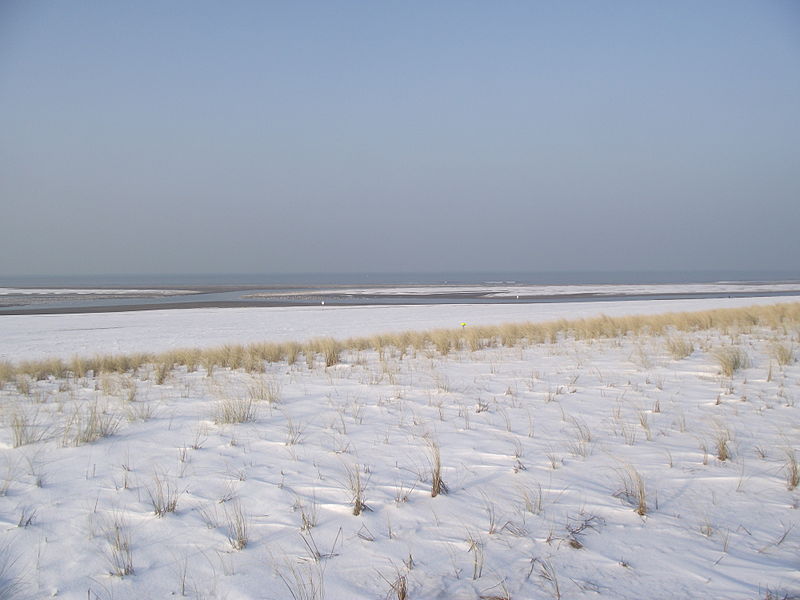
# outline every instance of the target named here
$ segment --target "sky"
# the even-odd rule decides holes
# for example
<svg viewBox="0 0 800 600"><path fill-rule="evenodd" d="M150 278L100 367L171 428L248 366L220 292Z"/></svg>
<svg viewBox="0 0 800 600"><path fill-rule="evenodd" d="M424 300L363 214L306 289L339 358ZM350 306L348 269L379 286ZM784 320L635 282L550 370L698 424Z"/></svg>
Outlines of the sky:
<svg viewBox="0 0 800 600"><path fill-rule="evenodd" d="M800 270L800 3L789 1L438 1L162 2L0 0L0 274L387 272L621 270Z"/></svg>

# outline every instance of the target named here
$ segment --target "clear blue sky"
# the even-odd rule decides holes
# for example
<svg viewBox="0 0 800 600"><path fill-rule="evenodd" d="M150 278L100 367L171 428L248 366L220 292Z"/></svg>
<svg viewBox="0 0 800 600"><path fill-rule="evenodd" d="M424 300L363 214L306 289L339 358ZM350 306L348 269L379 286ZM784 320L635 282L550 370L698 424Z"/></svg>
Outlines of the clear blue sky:
<svg viewBox="0 0 800 600"><path fill-rule="evenodd" d="M285 2L119 1L53 2L1 0L0 5L0 273L475 271L765 269L798 269L800 241L800 3L763 1L487 2Z"/></svg>

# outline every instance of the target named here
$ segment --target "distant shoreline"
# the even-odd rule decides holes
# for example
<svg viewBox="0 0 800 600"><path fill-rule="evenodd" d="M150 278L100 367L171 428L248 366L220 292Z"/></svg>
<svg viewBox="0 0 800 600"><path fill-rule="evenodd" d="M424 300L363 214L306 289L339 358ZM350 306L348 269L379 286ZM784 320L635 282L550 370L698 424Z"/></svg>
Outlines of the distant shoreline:
<svg viewBox="0 0 800 600"><path fill-rule="evenodd" d="M367 295L355 299L348 296L313 296L306 300L279 299L219 300L167 302L136 302L107 305L102 304L79 306L55 306L44 304L19 305L15 308L7 307L0 309L0 316L84 314L162 310L183 310L205 308L266 308L317 307L322 304L333 307L372 306L400 306L450 304L483 304L488 305L587 302L606 302L656 300L675 300L725 298L755 298L797 296L799 291L736 292L664 293L617 294L613 295L590 293L509 296L505 297L488 297L487 293L475 292L383 296ZM247 291L253 289L266 289L266 286L232 286L224 291ZM214 288L194 289L194 293L212 293L227 286L219 286ZM335 286L298 286L297 290L330 289Z"/></svg>

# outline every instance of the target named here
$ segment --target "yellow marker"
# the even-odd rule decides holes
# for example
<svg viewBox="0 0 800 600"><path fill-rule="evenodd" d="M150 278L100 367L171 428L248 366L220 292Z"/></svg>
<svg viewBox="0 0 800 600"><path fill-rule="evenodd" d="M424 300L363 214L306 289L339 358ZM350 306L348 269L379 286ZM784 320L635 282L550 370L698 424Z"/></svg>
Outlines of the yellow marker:
<svg viewBox="0 0 800 600"><path fill-rule="evenodd" d="M465 322L461 322L460 325L461 325L463 329L464 328L466 327L466 323Z"/></svg>

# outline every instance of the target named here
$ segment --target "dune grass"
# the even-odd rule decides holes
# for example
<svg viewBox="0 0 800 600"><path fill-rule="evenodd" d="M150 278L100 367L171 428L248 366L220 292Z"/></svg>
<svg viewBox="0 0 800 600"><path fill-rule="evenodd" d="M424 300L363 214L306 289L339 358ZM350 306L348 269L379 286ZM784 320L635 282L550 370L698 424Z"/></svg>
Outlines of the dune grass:
<svg viewBox="0 0 800 600"><path fill-rule="evenodd" d="M285 361L292 365L302 353L311 369L320 357L326 368L336 365L345 351L375 350L380 354L389 349L397 350L401 357L408 352L427 352L444 355L456 350L478 351L482 348L528 344L553 343L568 336L577 340L612 338L628 335L671 335L675 333L714 329L724 332L744 332L755 327L763 327L784 332L800 324L800 303L782 303L774 305L677 313L615 317L601 316L587 319L561 320L538 323L529 322L423 331L410 331L346 339L320 338L304 342L265 342L246 345L232 344L206 349L178 349L160 353L141 353L122 355L103 355L90 358L75 357L67 361L59 359L0 363L0 385L27 377L37 381L52 378L80 378L88 374L141 372L147 369L158 384L164 383L172 370L181 367L191 372L202 364L209 375L217 368L242 369L253 373L263 372L266 364ZM688 356L688 347L670 349L676 359ZM720 366L727 373L727 365Z"/></svg>

